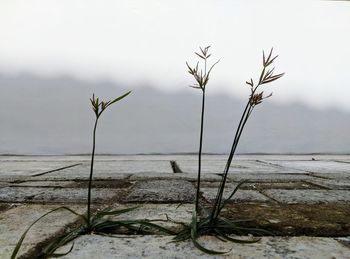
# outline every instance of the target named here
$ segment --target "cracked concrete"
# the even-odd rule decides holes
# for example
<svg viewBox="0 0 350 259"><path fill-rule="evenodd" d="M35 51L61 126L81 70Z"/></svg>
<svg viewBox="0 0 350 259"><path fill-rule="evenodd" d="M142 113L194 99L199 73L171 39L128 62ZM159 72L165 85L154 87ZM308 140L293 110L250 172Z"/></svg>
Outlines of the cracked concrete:
<svg viewBox="0 0 350 259"><path fill-rule="evenodd" d="M216 239L209 237L200 238L200 242L212 248L232 251L223 256L229 258L347 258L350 253L349 243L350 225L347 220L350 216L350 156L306 156L294 156L272 155L270 156L236 156L231 166L225 195L229 194L240 180L249 180L238 191L228 206L223 211L226 217L237 219L246 218L256 219L253 223L270 231L276 231L280 237L263 237L259 243L245 245L220 242ZM97 156L92 195L93 203L103 208L109 206L116 209L120 208L135 207L135 209L116 218L122 219L139 219L158 220L160 225L179 231L184 223L189 225L192 215L197 173L197 157L189 155L155 156ZM63 204L77 210L81 213L85 212L86 190L89 171L89 156L29 157L0 156L0 258L8 258L14 246L26 227L47 211ZM73 251L64 258L215 258L202 253L189 242L169 243L172 237L160 235L121 235L116 238L93 235L87 235L76 239ZM34 258L38 244L53 238L57 232L64 230L66 225L76 221L76 217L61 212L42 220L42 224L32 229L19 254L27 252ZM210 209L210 203L214 198L221 178L220 174L225 166L226 156L214 155L204 155L201 188L205 208ZM184 173L172 174L169 160L177 161Z"/></svg>

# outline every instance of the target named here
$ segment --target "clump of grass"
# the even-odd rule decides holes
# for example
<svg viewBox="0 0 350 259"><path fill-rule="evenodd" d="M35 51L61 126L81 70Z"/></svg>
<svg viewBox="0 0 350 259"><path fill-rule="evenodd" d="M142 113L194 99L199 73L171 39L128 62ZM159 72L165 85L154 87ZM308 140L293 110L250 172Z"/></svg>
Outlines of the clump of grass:
<svg viewBox="0 0 350 259"><path fill-rule="evenodd" d="M168 234L175 234L174 232L151 222L150 220L116 220L108 219L112 216L117 216L135 209L136 207L117 210L113 210L112 208L108 208L92 213L91 208L92 201L91 200L92 183L93 177L96 140L96 132L99 119L102 114L108 107L129 95L131 91L130 91L111 101L101 101L94 96L90 99L93 111L95 115L95 121L93 131L93 141L91 159L89 181L88 189L87 206L86 214L80 214L69 208L64 206L56 208L46 213L33 222L25 231L20 238L15 247L11 256L11 259L15 259L27 234L31 228L43 218L51 214L60 210L63 210L73 214L81 219L81 224L59 236L43 248L39 256L44 257L57 257L66 255L72 251L74 244L74 242L66 253L55 253L56 249L66 244L81 235L94 233L103 235L117 231L119 229L130 231L133 233L152 233L156 231Z"/></svg>
<svg viewBox="0 0 350 259"><path fill-rule="evenodd" d="M244 227L244 223L252 220L231 220L221 216L220 213L227 203L232 198L239 188L245 181L240 182L231 193L227 199L223 199L223 195L225 190L225 186L231 163L245 126L255 107L263 102L263 100L272 96L272 93L265 95L263 91L258 91L259 87L272 82L282 77L284 73L274 75L274 68L271 69L270 67L278 56L272 56L273 50L272 48L267 57L263 54L263 67L258 80L256 83L251 79L245 83L250 87L250 94L246 105L235 133L232 146L226 164L218 190L215 201L212 206L210 213L204 217L199 217L199 203L200 187L201 165L202 142L203 132L204 105L205 97L205 87L209 80L209 75L213 67L217 62L206 73L206 67L207 59L212 55L208 53L209 46L203 49L200 47L201 53L195 53L200 59L204 60L204 72L198 68L198 62L195 67L191 67L186 63L190 73L194 78L196 83L193 87L202 90L203 97L202 102L202 109L199 152L198 173L196 199L196 206L192 218L192 222L181 231L177 235L174 239L176 241L182 241L191 239L195 246L202 251L209 254L223 254L229 251L219 251L208 249L198 243L197 239L201 236L206 235L213 235L221 240L242 243L250 243L257 242L260 238L254 238L247 239L235 238L231 236L232 234L239 235L253 235L258 236L264 234L273 234L263 229Z"/></svg>

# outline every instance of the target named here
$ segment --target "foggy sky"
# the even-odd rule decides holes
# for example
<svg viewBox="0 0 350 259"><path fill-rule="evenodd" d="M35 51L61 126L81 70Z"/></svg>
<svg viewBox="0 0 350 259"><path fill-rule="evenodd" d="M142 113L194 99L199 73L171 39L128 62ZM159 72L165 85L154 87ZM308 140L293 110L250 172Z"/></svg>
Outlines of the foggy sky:
<svg viewBox="0 0 350 259"><path fill-rule="evenodd" d="M256 79L261 71L262 50L268 50L272 47L279 56L275 64L277 73L287 72L283 78L263 89L274 94L251 118L238 152L306 153L311 152L350 152L350 72L350 1L237 1L133 0L125 1L13 0L0 2L0 149L0 153L45 154L90 153L91 125L93 118L87 99L94 93L105 98L112 98L128 90L134 90L131 96L105 115L100 129L98 153L149 153L196 152L198 143L200 92L188 87L193 79L188 75L185 61L196 62L195 51L201 46L211 45L211 62L221 59L213 71L207 89L208 100L204 152L228 153L234 128L250 90L243 83L250 78Z"/></svg>
<svg viewBox="0 0 350 259"><path fill-rule="evenodd" d="M66 75L85 80L107 80L126 84L131 83L142 86L146 83L166 91L179 91L192 81L186 73L185 61L195 62L194 52L201 46L212 45L213 61L222 58L212 75L210 91L228 93L232 96L246 97L244 82L251 77L256 78L261 68L261 53L263 49L268 50L273 46L280 57L276 64L276 71L286 72L286 76L269 89L278 96L273 100L280 103L300 101L317 108L337 107L350 112L349 62L350 58L350 3L346 1L215 1L203 0L199 1L171 0L89 1L76 1L64 0L58 1L15 0L0 2L0 72L7 74L17 74L23 72L43 77L51 77Z"/></svg>

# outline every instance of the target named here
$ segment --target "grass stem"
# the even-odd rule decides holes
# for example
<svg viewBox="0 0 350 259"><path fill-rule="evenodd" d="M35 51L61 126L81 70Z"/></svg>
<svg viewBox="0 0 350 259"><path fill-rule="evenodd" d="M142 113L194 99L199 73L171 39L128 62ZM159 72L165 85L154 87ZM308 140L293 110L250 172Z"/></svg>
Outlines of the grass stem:
<svg viewBox="0 0 350 259"><path fill-rule="evenodd" d="M201 162L202 150L203 134L204 118L205 100L205 89L203 89L202 92L202 100L201 117L200 136L199 150L198 157L198 172L197 181L196 200L195 207L196 213L199 213L199 203L200 189L201 171Z"/></svg>
<svg viewBox="0 0 350 259"><path fill-rule="evenodd" d="M88 228L90 231L91 227L91 198L92 180L93 176L94 160L95 153L96 139L96 132L99 116L96 116L93 132L93 142L91 158L90 170L89 181L88 189L87 208L87 212Z"/></svg>

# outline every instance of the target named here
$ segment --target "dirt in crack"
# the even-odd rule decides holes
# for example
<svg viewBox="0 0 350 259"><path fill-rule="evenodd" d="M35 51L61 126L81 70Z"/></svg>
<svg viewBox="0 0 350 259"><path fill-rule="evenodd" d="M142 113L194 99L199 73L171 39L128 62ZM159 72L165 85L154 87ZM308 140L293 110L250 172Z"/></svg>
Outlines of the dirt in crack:
<svg viewBox="0 0 350 259"><path fill-rule="evenodd" d="M316 204L312 205L306 204L298 204L288 205L282 204L262 203L236 204L229 204L223 212L223 215L229 218L236 219L252 219L253 221L249 223L246 223L246 226L262 228L266 230L270 231L276 235L287 236L299 236L303 235L310 236L321 236L325 237L338 236L350 236L350 205L345 203L333 204Z"/></svg>

